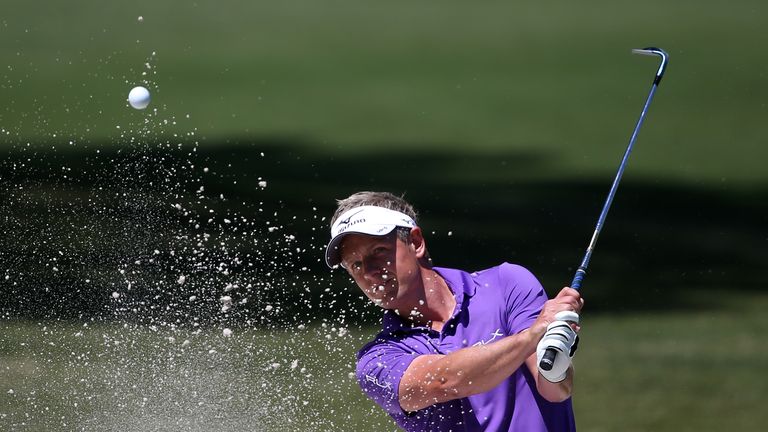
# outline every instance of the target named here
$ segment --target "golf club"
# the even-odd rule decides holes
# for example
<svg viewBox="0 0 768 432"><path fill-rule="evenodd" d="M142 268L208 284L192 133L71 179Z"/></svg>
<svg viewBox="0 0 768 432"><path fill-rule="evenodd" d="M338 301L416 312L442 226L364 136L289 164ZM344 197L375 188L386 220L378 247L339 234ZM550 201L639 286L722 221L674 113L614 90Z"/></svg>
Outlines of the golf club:
<svg viewBox="0 0 768 432"><path fill-rule="evenodd" d="M591 258L596 242L604 223L635 142L636 138L644 120L647 110L665 71L668 61L668 55L664 50L654 47L648 47L641 49L632 49L633 54L657 56L661 57L661 61L657 71L650 91L630 139L629 143L624 154L602 210L600 214L592 237L582 261L575 274L570 286L575 289L579 290ZM548 371L552 369L557 352L554 348L548 348L540 361L539 367L543 370Z"/></svg>

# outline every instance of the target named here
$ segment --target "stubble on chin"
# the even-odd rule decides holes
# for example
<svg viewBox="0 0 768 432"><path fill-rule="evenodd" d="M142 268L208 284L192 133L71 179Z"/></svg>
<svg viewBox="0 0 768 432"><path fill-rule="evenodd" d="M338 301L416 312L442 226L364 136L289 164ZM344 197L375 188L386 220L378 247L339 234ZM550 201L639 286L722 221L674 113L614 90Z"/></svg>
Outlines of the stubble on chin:
<svg viewBox="0 0 768 432"><path fill-rule="evenodd" d="M395 279L383 280L381 283L372 284L368 290L368 297L374 304L385 309L389 309L388 305L394 301L397 293L397 287Z"/></svg>

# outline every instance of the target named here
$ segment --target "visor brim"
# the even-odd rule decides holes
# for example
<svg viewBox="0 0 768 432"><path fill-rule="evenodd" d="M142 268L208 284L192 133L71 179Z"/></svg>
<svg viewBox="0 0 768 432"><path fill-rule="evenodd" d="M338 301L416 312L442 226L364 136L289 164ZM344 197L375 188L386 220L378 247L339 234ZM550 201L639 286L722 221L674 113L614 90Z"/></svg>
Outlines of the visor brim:
<svg viewBox="0 0 768 432"><path fill-rule="evenodd" d="M350 234L359 234L379 237L389 235L399 225L391 224L379 224L373 225L361 227L358 229L351 229L339 234L332 239L326 247L325 258L326 263L331 269L339 265L341 261L340 251L341 243L346 236Z"/></svg>

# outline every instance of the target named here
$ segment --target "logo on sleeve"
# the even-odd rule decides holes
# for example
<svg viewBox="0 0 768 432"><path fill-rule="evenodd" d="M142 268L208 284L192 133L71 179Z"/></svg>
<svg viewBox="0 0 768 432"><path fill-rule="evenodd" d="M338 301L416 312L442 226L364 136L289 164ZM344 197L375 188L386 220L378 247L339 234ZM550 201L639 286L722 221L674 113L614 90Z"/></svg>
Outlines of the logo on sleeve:
<svg viewBox="0 0 768 432"><path fill-rule="evenodd" d="M395 394L392 388L391 383L387 382L379 382L375 376L366 374L365 376L366 382L369 382L386 391L388 395L388 401L390 401L394 398Z"/></svg>
<svg viewBox="0 0 768 432"><path fill-rule="evenodd" d="M485 340L481 340L472 345L473 346L483 346L489 344L498 338L503 337L503 333L501 333L500 328L494 331L491 335L490 339Z"/></svg>

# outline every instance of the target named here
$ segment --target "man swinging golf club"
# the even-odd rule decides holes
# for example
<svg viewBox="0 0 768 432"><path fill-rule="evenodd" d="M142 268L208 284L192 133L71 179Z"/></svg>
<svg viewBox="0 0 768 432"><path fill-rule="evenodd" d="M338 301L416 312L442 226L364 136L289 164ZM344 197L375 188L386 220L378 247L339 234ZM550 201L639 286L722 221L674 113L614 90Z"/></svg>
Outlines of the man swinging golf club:
<svg viewBox="0 0 768 432"><path fill-rule="evenodd" d="M402 429L412 431L574 431L575 425L570 396L573 384L571 360L575 346L578 318L583 302L578 291L566 287L550 301L537 279L523 267L507 263L475 273L432 266L423 232L418 225L413 207L401 198L386 192L360 192L340 201L332 222L332 237L326 251L326 264L344 268L369 299L384 310L382 332L358 352L356 375L362 390L392 417ZM558 352L549 371L541 370L537 365L547 347Z"/></svg>
<svg viewBox="0 0 768 432"><path fill-rule="evenodd" d="M660 48L648 47L632 53L660 57L660 62L650 91L634 129L583 259L571 284L550 301L536 278L523 267L507 263L474 273L432 266L423 233L416 222L416 213L409 203L389 193L361 192L340 201L331 225L331 240L326 251L326 263L332 267L342 265L371 301L385 309L382 332L359 351L356 375L362 390L393 417L399 426L408 431L570 431L576 429L570 397L573 385L572 357L576 349L579 314L583 305L579 289L645 115L668 64L668 54Z"/></svg>

